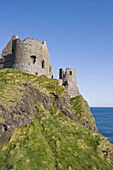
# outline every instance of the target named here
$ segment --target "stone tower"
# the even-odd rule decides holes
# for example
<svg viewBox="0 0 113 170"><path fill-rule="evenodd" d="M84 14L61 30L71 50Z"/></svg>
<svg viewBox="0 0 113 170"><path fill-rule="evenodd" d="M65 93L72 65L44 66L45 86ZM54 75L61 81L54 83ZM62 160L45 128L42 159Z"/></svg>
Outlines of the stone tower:
<svg viewBox="0 0 113 170"><path fill-rule="evenodd" d="M48 77L48 78L52 78L53 76L53 69L51 65L50 64L50 58L46 42L45 40L42 44L39 40L31 38L27 38L23 40L19 39L18 36L12 36L12 38L11 39L2 52L1 58L0 61L0 69L6 68L10 68L17 69L21 71L26 72L33 74L35 74L39 76L44 75Z"/></svg>
<svg viewBox="0 0 113 170"><path fill-rule="evenodd" d="M60 85L62 85L66 87L68 91L68 95L71 97L75 97L75 96L79 95L79 91L77 86L76 75L76 69L68 68L67 67L65 72L62 68L60 69L59 70L59 79Z"/></svg>

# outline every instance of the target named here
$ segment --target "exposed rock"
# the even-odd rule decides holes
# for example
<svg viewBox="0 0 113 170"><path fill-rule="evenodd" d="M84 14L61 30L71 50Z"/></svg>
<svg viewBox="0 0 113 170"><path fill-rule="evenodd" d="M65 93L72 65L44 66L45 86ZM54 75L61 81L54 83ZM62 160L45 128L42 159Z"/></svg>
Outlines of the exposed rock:
<svg viewBox="0 0 113 170"><path fill-rule="evenodd" d="M4 108L2 104L0 104L0 110L3 110Z"/></svg>
<svg viewBox="0 0 113 170"><path fill-rule="evenodd" d="M109 158L110 156L110 161L113 166L113 153L112 151L110 155Z"/></svg>
<svg viewBox="0 0 113 170"><path fill-rule="evenodd" d="M87 102L82 96L83 95L80 95L75 97L71 99L70 100L71 105L72 109L72 110L77 119L78 123L79 122L87 128L93 131L94 132L98 132L98 129L97 129L95 121L91 112L90 113L90 109L89 106Z"/></svg>
<svg viewBox="0 0 113 170"><path fill-rule="evenodd" d="M58 81L54 79L50 79L42 77L38 77L34 75L24 73L17 70L7 69L1 71L0 78L0 88L2 89L0 95L1 102L0 117L0 143L2 143L0 146L0 165L1 169L68 169L76 169L76 167L80 169L112 169L113 161L113 145L104 137L98 133L94 133L98 131L97 130L94 119L91 113L88 105L81 95L77 96L69 101L69 98L66 91L64 87L59 85Z"/></svg>
<svg viewBox="0 0 113 170"><path fill-rule="evenodd" d="M60 97L60 98L56 95L53 93L52 93L55 99L57 106L61 112L62 113L66 116L70 118L72 120L76 121L77 123L77 118L75 116L72 111L71 106L69 103L69 97L64 96L66 97Z"/></svg>
<svg viewBox="0 0 113 170"><path fill-rule="evenodd" d="M8 141L10 137L12 130L16 127L24 125L31 122L33 118L37 111L36 107L37 103L38 102L42 103L45 109L49 111L51 110L51 103L53 103L54 99L60 111L62 113L71 119L75 121L77 121L77 120L71 109L71 107L69 103L69 99L67 96L61 97L59 97L53 93L50 93L50 95L46 95L46 94L41 92L40 90L33 87L32 85L28 84L24 84L25 89L22 97L21 101L17 103L15 107L10 107L9 109L5 109L2 105L0 106L2 110L1 116L2 114L5 120L4 124L0 124L0 143L2 143Z"/></svg>

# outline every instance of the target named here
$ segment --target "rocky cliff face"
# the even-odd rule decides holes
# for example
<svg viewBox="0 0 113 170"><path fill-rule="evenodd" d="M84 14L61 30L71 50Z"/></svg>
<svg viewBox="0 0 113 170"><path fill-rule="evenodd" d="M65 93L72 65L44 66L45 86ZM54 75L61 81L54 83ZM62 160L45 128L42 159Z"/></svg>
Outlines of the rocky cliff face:
<svg viewBox="0 0 113 170"><path fill-rule="evenodd" d="M93 131L94 132L98 132L98 130L95 123L95 119L93 117L92 112L91 114L90 109L86 100L83 100L85 99L81 96L83 95L78 95L80 96L77 96L73 98L70 99L71 107L72 105L72 110L77 119L78 122L83 125L87 128Z"/></svg>
<svg viewBox="0 0 113 170"><path fill-rule="evenodd" d="M15 103L15 101L11 101L9 102L14 103L14 107L12 104L9 108L3 106L1 103L0 107L1 115L2 120L0 124L0 144L9 140L13 129L16 127L20 126L25 125L28 123L31 123L33 118L37 112L37 108L36 106L38 102L42 103L42 104L44 108L45 109L49 111L52 109L51 104L52 106L55 101L56 106L57 106L61 113L68 117L72 120L76 122L77 122L77 118L76 117L73 113L71 107L69 103L69 98L66 96L58 97L54 92L50 92L50 93L48 96L47 94L40 91L39 89L35 88L30 84L25 83L24 85L23 83L24 90L20 89L18 89L22 94L21 98L19 102Z"/></svg>
<svg viewBox="0 0 113 170"><path fill-rule="evenodd" d="M61 169L85 169L83 168L90 169L113 169L111 165L113 162L113 148L112 144L108 141L101 135L97 133L98 131L93 117L90 112L89 107L87 103L81 95L78 96L70 100L64 87L59 85L58 81L54 79L49 79L43 76L41 77L21 72L17 70L7 69L0 71L0 144L0 161L1 169Z"/></svg>

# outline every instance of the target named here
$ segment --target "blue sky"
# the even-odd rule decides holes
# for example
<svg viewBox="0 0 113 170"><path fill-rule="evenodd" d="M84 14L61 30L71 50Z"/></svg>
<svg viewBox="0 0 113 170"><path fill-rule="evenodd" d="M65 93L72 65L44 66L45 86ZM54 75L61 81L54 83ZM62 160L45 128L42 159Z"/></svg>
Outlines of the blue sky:
<svg viewBox="0 0 113 170"><path fill-rule="evenodd" d="M76 68L77 76L77 82L80 92L88 102L90 106L96 106L113 107L113 0L47 0L21 0L17 1L13 0L4 0L0 2L0 54L4 47L10 39L11 35L17 34L19 38L23 39L27 37L35 38L41 41L46 40L48 47L50 55L50 62L54 69L54 77L58 78L58 70L60 67L64 68L69 67Z"/></svg>

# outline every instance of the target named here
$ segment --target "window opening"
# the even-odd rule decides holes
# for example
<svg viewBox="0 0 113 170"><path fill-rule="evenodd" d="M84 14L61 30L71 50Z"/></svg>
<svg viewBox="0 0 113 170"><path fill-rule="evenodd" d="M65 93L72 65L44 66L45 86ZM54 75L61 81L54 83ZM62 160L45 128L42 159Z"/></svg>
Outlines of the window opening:
<svg viewBox="0 0 113 170"><path fill-rule="evenodd" d="M68 81L65 81L63 84L63 86L68 87Z"/></svg>
<svg viewBox="0 0 113 170"><path fill-rule="evenodd" d="M70 75L72 75L72 71L70 71Z"/></svg>
<svg viewBox="0 0 113 170"><path fill-rule="evenodd" d="M61 69L59 69L59 79L63 79L63 70Z"/></svg>
<svg viewBox="0 0 113 170"><path fill-rule="evenodd" d="M36 56L31 56L31 58L34 65L36 61Z"/></svg>
<svg viewBox="0 0 113 170"><path fill-rule="evenodd" d="M42 63L42 67L44 70L45 66L45 63L43 59Z"/></svg>
<svg viewBox="0 0 113 170"><path fill-rule="evenodd" d="M12 49L12 54L14 51L14 49Z"/></svg>

